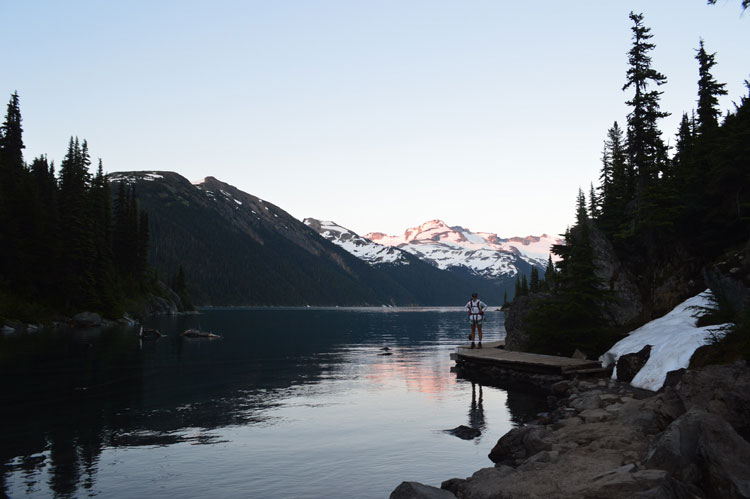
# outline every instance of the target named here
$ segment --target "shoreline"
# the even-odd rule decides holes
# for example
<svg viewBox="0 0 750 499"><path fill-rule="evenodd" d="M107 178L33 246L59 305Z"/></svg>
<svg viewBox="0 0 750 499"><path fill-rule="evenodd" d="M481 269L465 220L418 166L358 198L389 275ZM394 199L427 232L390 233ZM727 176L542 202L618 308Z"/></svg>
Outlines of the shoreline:
<svg viewBox="0 0 750 499"><path fill-rule="evenodd" d="M439 488L414 482L404 482L391 493L391 499L425 498L429 497L471 499L548 497L561 498L606 498L750 497L750 391L750 369L744 361L730 365L711 366L695 371L684 371L671 376L666 387L658 392L642 390L612 379L586 380L563 380L547 384L550 412L539 414L536 419L501 436L489 455L488 466L465 478L449 478Z"/></svg>

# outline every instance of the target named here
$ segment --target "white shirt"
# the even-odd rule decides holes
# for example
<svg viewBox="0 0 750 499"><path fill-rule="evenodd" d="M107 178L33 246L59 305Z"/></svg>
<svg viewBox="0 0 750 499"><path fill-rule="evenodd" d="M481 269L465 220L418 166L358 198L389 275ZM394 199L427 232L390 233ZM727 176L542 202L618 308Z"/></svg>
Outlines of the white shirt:
<svg viewBox="0 0 750 499"><path fill-rule="evenodd" d="M467 303L465 307L470 315L480 315L488 307L485 303L478 299L475 301L471 300Z"/></svg>

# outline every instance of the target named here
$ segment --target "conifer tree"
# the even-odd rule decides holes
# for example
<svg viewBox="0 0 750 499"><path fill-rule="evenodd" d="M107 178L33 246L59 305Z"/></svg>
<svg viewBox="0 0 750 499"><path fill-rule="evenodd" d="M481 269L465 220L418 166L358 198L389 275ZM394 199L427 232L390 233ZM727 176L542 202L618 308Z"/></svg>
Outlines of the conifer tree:
<svg viewBox="0 0 750 499"><path fill-rule="evenodd" d="M521 281L520 273L517 273L516 276L514 292L514 300L519 297L522 296Z"/></svg>
<svg viewBox="0 0 750 499"><path fill-rule="evenodd" d="M646 187L655 181L665 166L662 162L666 156L666 147L661 139L661 133L657 124L658 120L670 114L660 110L659 101L662 92L655 89L649 90L650 85L660 86L666 83L668 78L651 67L651 57L647 54L656 47L648 41L652 38L649 28L643 26L643 15L631 12L629 16L633 23L633 44L628 54L629 67L627 71L627 78L623 90L633 88L634 96L625 103L633 108L628 115L627 142L628 159L636 175L636 192L639 196Z"/></svg>
<svg viewBox="0 0 750 499"><path fill-rule="evenodd" d="M718 118L721 114L718 108L718 96L727 94L724 83L718 83L711 74L711 70L715 64L715 53L709 54L705 51L704 42L702 38L699 43L699 47L696 51L696 59L699 63L698 100L697 112L698 118L698 133L703 134L709 133L716 129L718 125Z"/></svg>
<svg viewBox="0 0 750 499"><path fill-rule="evenodd" d="M529 284L529 292L534 293L540 291L540 285L539 272L537 267L532 265L530 273Z"/></svg>
<svg viewBox="0 0 750 499"><path fill-rule="evenodd" d="M91 306L96 301L95 297L96 283L93 270L96 253L95 233L91 229L94 225L93 209L90 196L91 176L86 166L90 163L86 141L81 145L78 139L71 137L66 155L61 164L59 178L60 235L62 243L61 264L61 273L65 287L64 293L66 309L71 310L75 308Z"/></svg>

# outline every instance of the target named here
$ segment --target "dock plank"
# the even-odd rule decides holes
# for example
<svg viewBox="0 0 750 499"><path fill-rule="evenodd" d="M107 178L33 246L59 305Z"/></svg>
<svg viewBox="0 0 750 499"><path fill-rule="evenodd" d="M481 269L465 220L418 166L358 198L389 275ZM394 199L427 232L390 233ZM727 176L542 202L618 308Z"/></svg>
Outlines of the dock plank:
<svg viewBox="0 0 750 499"><path fill-rule="evenodd" d="M456 361L480 363L487 363L511 369L516 369L526 371L551 372L560 373L566 372L601 368L601 364L597 361L554 356L522 352L510 351L498 347L504 346L504 342L487 342L480 348L471 349L469 345L459 347L454 355Z"/></svg>

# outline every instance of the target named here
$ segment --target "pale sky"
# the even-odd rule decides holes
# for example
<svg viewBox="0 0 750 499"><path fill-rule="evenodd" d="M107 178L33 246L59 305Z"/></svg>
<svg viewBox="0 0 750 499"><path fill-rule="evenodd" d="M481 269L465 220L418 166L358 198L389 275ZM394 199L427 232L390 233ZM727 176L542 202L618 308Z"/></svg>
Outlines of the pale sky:
<svg viewBox="0 0 750 499"><path fill-rule="evenodd" d="M742 15L739 0L721 0L712 8L703 0L580 1L366 0L170 1L89 2L73 1L0 1L0 45L4 47L0 86L3 108L14 89L20 93L27 161L44 152L59 165L71 134L88 140L93 159L102 158L106 171L169 169L194 181L211 175L283 208L297 218L312 217L334 221L361 234L374 231L396 234L434 218L476 231L495 232L504 237L561 233L573 220L576 193L598 177L602 140L615 119L624 126L630 92L622 92L631 40L629 11L642 12L654 36L653 67L668 77L660 105L673 116L661 121L665 139L673 143L680 116L695 107L698 74L694 52L701 36L709 52L716 52L715 78L727 84L728 96L720 101L725 110L747 93L743 81L750 78L750 11Z"/></svg>

